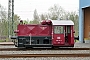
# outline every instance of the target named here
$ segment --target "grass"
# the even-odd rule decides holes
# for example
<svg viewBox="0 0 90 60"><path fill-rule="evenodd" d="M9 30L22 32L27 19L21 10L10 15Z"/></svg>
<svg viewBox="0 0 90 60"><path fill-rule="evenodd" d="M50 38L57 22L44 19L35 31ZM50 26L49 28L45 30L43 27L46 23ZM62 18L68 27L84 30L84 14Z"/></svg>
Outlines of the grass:
<svg viewBox="0 0 90 60"><path fill-rule="evenodd" d="M6 42L6 40L0 40L0 42Z"/></svg>
<svg viewBox="0 0 90 60"><path fill-rule="evenodd" d="M10 40L7 38L5 39L1 39L0 42L8 42Z"/></svg>
<svg viewBox="0 0 90 60"><path fill-rule="evenodd" d="M79 42L79 40L75 40L75 42Z"/></svg>

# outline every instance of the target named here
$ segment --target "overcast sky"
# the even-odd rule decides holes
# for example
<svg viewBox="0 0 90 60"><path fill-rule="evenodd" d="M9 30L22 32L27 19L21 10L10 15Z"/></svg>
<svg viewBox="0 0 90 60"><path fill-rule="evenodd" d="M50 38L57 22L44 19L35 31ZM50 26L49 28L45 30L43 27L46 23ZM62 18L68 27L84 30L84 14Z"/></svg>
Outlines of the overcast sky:
<svg viewBox="0 0 90 60"><path fill-rule="evenodd" d="M14 10L15 14L17 14L22 18L20 19L25 20L30 19L28 20L33 19L33 12L36 8L38 13L39 14L44 13L48 11L49 8L55 4L57 4L61 6L61 7L67 11L78 11L79 7L79 0L14 0ZM8 8L8 0L0 0L0 4L6 8L7 11Z"/></svg>

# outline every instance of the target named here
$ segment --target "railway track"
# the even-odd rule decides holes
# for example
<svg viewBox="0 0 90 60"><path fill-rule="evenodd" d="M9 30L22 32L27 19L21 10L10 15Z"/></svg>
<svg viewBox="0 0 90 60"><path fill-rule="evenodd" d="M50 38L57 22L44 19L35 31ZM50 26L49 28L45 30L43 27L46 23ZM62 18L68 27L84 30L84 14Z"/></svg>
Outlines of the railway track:
<svg viewBox="0 0 90 60"><path fill-rule="evenodd" d="M19 58L26 57L24 58L29 57L90 57L90 54L7 54L5 55L0 55L0 58Z"/></svg>
<svg viewBox="0 0 90 60"><path fill-rule="evenodd" d="M90 50L90 48L61 48L57 49L49 48L27 48L29 49L23 48L0 48L0 51L16 51L23 50L21 51L30 50Z"/></svg>
<svg viewBox="0 0 90 60"><path fill-rule="evenodd" d="M8 45L6 46L10 45L14 45L14 43L12 42L0 42L0 45Z"/></svg>
<svg viewBox="0 0 90 60"><path fill-rule="evenodd" d="M1 45L7 46L10 45L15 45L13 44L0 44Z"/></svg>

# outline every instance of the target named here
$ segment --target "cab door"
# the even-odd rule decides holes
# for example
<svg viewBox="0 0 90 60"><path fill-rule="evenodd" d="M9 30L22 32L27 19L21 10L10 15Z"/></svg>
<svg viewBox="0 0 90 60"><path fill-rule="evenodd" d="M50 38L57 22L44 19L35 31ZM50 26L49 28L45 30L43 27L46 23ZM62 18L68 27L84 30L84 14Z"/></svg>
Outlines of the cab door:
<svg viewBox="0 0 90 60"><path fill-rule="evenodd" d="M72 38L74 38L73 27L74 26L69 25L67 26L65 26L65 43L69 43L69 44L73 43L72 44L74 43L74 39Z"/></svg>
<svg viewBox="0 0 90 60"><path fill-rule="evenodd" d="M53 26L53 40L52 44L55 45L61 45L65 43L65 37L64 30L65 32L64 27L65 26Z"/></svg>
<svg viewBox="0 0 90 60"><path fill-rule="evenodd" d="M67 25L65 27L65 43L70 43L71 39L71 26Z"/></svg>

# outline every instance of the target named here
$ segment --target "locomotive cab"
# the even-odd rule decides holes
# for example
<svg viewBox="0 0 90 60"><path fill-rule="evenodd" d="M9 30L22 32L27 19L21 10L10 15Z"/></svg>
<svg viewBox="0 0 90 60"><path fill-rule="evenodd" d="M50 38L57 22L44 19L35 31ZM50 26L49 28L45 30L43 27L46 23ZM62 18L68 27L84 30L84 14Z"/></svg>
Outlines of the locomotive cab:
<svg viewBox="0 0 90 60"><path fill-rule="evenodd" d="M65 20L57 21L56 20L52 21L53 23L53 31L52 42L53 46L66 46L64 47L68 46L73 47L74 45L74 35L73 31L74 33L73 27L74 23L70 20Z"/></svg>

